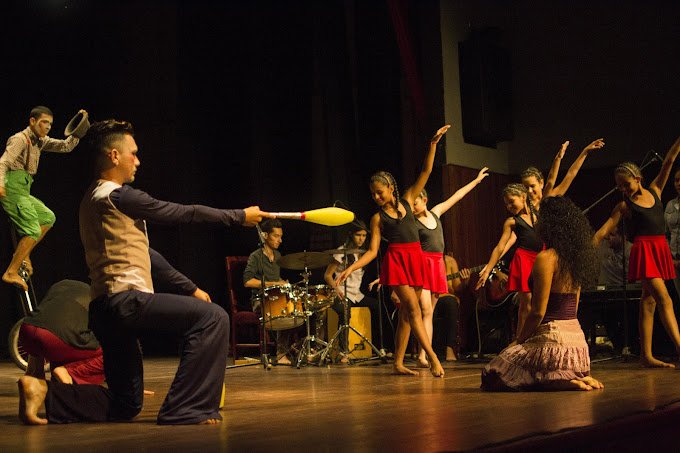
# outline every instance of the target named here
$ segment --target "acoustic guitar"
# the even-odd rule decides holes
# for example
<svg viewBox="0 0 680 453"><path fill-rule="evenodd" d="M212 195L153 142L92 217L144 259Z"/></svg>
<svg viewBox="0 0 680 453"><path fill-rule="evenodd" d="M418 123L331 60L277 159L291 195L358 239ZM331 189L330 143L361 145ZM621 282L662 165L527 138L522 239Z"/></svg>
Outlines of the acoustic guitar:
<svg viewBox="0 0 680 453"><path fill-rule="evenodd" d="M504 261L499 261L494 267L490 273L485 288L487 299L491 302L496 302L505 299L509 293L507 286L508 276L501 269L504 265ZM471 274L479 273L486 265L474 266L476 267L469 268ZM460 277L461 272L457 272L452 274L447 274L447 280L452 280Z"/></svg>

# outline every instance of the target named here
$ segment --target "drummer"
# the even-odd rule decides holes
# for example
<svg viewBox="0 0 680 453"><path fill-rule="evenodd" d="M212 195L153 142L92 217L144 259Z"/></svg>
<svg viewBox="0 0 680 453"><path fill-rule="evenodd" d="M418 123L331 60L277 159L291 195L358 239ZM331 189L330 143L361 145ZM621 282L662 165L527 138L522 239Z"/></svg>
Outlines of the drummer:
<svg viewBox="0 0 680 453"><path fill-rule="evenodd" d="M356 220L350 224L347 239L338 249L338 253L333 255L334 261L328 265L324 274L325 281L333 288L339 297L331 308L337 313L340 320L344 320L344 306L342 302L345 298L351 304L348 308L351 317L351 307L369 307L371 315L372 341L376 344L380 329L379 301L372 297L362 294L362 282L365 271L363 268L355 270L345 281L342 285L336 286L336 277L347 267L353 263L366 251L365 244L367 238L368 230L364 222L360 220Z"/></svg>
<svg viewBox="0 0 680 453"><path fill-rule="evenodd" d="M259 248L250 254L243 276L244 286L252 289L251 302L253 306L253 311L257 312L261 311L259 295L262 285L262 277L264 276L265 287L284 285L288 285L288 282L282 279L280 273L280 267L277 263L281 256L278 249L282 242L283 232L281 221L275 219L269 219L261 223L264 247ZM278 330L276 336L276 347L277 351L275 364L291 365L289 355L291 340L291 330Z"/></svg>

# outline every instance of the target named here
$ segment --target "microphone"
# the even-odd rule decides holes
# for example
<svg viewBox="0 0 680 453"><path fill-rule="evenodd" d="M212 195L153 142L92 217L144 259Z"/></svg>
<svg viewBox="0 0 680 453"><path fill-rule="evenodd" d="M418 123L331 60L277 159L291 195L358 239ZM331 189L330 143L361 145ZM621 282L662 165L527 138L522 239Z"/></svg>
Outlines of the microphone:
<svg viewBox="0 0 680 453"><path fill-rule="evenodd" d="M663 162L664 160L665 159L658 154L658 153L653 150L650 150L651 155L652 153L653 158L659 161L659 162Z"/></svg>
<svg viewBox="0 0 680 453"><path fill-rule="evenodd" d="M264 233L261 228L258 222L256 225L255 224L258 234L258 238L260 245L260 246L264 246Z"/></svg>

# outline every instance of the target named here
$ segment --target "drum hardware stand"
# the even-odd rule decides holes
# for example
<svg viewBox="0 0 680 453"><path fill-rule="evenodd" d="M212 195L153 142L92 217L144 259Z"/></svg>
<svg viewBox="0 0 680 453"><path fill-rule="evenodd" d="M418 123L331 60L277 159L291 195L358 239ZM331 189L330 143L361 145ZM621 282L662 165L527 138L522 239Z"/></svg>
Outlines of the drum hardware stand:
<svg viewBox="0 0 680 453"><path fill-rule="evenodd" d="M384 350L380 350L358 330L349 324L350 314L349 300L347 297L347 281L345 278L344 285L345 296L342 301L344 318L344 324L338 327L337 331L331 340L327 343L326 347L321 353L319 365L326 363L329 353L338 342L343 343L339 345L339 353L343 356L348 358L350 365L354 362L348 357L353 351L348 351L349 332L340 340L340 336L343 332L351 330L357 334L364 342L368 344L377 355L377 357L362 359L362 361L366 361L375 359L386 360L386 354ZM348 263L347 253L344 252L343 260L344 268L347 269Z"/></svg>
<svg viewBox="0 0 680 453"><path fill-rule="evenodd" d="M311 275L306 265L301 275L303 279L304 287L304 292L302 296L303 304L303 311L305 315L306 335L300 348L296 362L296 366L299 370L300 368L304 357L309 364L309 359L311 355L311 344L314 343L323 345L327 350L329 344L319 338L315 335L311 335L310 323L310 319L313 314L309 307L309 278ZM322 359L318 362L321 363ZM317 333L315 329L315 334Z"/></svg>

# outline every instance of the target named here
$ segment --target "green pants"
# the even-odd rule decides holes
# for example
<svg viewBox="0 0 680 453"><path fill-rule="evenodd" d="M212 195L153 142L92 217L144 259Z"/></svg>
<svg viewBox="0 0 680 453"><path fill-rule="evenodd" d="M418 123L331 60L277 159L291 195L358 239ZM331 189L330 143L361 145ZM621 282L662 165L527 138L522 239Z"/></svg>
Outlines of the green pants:
<svg viewBox="0 0 680 453"><path fill-rule="evenodd" d="M21 236L28 236L36 240L39 239L42 233L41 226L52 226L55 222L56 218L53 212L41 201L29 193L33 182L33 177L24 170L11 170L6 172L5 181L5 186L6 196L0 199L2 206L16 227Z"/></svg>

